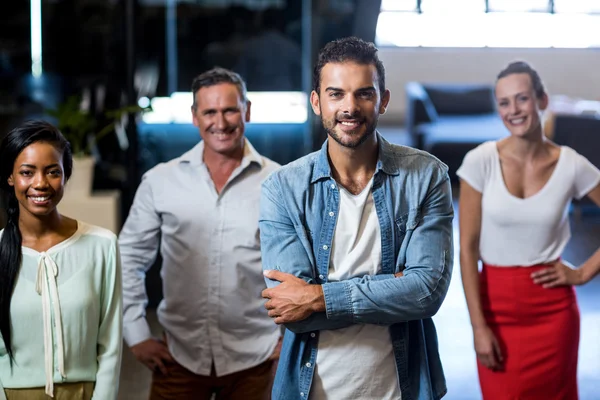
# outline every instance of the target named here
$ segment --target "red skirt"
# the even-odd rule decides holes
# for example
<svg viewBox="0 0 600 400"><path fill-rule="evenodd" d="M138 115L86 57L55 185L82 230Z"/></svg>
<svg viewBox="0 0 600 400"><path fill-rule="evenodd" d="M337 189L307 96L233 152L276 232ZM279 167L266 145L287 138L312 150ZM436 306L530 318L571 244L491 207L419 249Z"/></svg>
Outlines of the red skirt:
<svg viewBox="0 0 600 400"><path fill-rule="evenodd" d="M492 371L478 362L478 370L480 383L484 400L578 400L577 373L578 352L580 329L580 316L574 290L572 286L547 289L535 284L529 274L550 265L542 265L530 267L496 267L484 264L480 277L480 287L483 312L488 325L498 339L504 360L502 371Z"/></svg>

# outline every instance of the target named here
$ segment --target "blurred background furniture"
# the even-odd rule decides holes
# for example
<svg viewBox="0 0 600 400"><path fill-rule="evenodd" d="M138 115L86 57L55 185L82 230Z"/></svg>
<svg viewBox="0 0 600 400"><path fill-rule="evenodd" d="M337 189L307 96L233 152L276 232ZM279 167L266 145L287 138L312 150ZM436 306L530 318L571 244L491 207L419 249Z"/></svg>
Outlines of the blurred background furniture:
<svg viewBox="0 0 600 400"><path fill-rule="evenodd" d="M462 84L430 84L415 82L408 82L405 87L407 98L406 127L413 141L414 146L429 152L436 156L449 166L451 178L456 179L455 173L467 152L486 141L499 139L509 134L496 112L492 86L488 85Z"/></svg>
<svg viewBox="0 0 600 400"><path fill-rule="evenodd" d="M120 209L121 193L117 190L106 190L104 191L95 191L93 195L83 199L76 197L70 197L68 193L63 198L59 204L58 208L61 213L70 217L87 223L105 228L116 234L119 233L121 226L121 214Z"/></svg>
<svg viewBox="0 0 600 400"><path fill-rule="evenodd" d="M554 129L553 138L556 144L568 146L572 148L585 157L596 166L600 169L600 115L596 116L592 115L563 115L559 114L554 117Z"/></svg>
<svg viewBox="0 0 600 400"><path fill-rule="evenodd" d="M557 114L553 116L553 139L557 144L571 147L580 154L587 158L591 163L600 169L600 114L595 115L591 114L572 115L570 114ZM589 198L584 198L579 201L572 202L580 213L587 213L589 212L598 213L598 208Z"/></svg>

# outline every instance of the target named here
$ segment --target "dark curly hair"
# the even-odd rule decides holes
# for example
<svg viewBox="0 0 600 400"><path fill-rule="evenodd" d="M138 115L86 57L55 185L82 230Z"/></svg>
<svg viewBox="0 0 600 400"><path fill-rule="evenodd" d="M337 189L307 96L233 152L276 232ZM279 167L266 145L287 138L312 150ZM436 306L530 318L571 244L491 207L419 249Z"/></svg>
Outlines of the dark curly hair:
<svg viewBox="0 0 600 400"><path fill-rule="evenodd" d="M516 61L511 63L498 74L496 81L496 83L501 79L510 75L522 73L526 74L530 77L535 94L538 99L542 98L546 93L544 85L537 71L530 66L527 62L523 61Z"/></svg>
<svg viewBox="0 0 600 400"><path fill-rule="evenodd" d="M380 94L386 90L385 81L385 69L377 54L378 50L373 43L365 41L356 37L348 37L328 42L319 53L317 62L313 71L313 89L319 95L321 79L321 72L324 66L329 63L337 63L352 62L363 65L374 65L377 71Z"/></svg>

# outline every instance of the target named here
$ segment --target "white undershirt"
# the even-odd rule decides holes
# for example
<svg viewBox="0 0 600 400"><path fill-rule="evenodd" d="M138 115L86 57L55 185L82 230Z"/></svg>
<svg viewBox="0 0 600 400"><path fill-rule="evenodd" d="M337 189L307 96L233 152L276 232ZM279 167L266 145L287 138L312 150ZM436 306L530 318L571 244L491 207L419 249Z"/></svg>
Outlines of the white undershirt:
<svg viewBox="0 0 600 400"><path fill-rule="evenodd" d="M310 400L332 399L393 400L401 399L398 377L389 328L385 326L367 325L356 325L343 329L320 332L315 373L311 387ZM366 275L375 275L381 268L381 234L371 191L372 179L365 189L356 196L339 186L340 198L339 214L333 240L328 278L329 281L339 281Z"/></svg>
<svg viewBox="0 0 600 400"><path fill-rule="evenodd" d="M600 183L600 171L585 158L569 147L561 146L559 159L552 174L546 184L536 193L524 199L516 197L509 192L505 184L496 142L486 142L468 153L456 174L482 194L482 217L480 239L480 256L484 262L497 266L530 266L550 262L560 257L570 237L570 230L568 212L572 198L582 198Z"/></svg>

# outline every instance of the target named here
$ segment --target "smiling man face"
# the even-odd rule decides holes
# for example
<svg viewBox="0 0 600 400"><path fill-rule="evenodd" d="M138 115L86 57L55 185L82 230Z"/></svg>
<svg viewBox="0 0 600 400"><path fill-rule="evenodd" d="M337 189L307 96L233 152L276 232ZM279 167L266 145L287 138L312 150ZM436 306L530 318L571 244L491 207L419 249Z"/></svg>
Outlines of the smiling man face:
<svg viewBox="0 0 600 400"><path fill-rule="evenodd" d="M357 148L374 134L380 114L384 113L390 98L388 89L381 93L377 68L372 64L363 64L352 61L334 62L325 64L321 70L320 77L319 94L315 90L311 94L311 102L313 110L317 115L321 116L323 125L329 136L340 145L349 148Z"/></svg>

